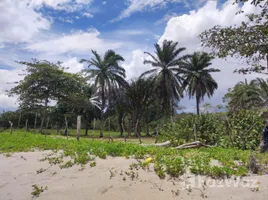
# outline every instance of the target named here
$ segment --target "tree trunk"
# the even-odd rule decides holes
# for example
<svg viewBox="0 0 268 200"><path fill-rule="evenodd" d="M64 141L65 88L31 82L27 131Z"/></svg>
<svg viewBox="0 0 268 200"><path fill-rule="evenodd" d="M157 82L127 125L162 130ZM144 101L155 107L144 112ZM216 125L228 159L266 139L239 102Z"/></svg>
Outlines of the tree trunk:
<svg viewBox="0 0 268 200"><path fill-rule="evenodd" d="M13 132L13 124L10 120L9 122L10 126L10 134L14 133Z"/></svg>
<svg viewBox="0 0 268 200"><path fill-rule="evenodd" d="M36 132L37 119L37 111L35 115L34 128Z"/></svg>
<svg viewBox="0 0 268 200"><path fill-rule="evenodd" d="M85 129L85 136L88 136L88 128L89 130L88 122L86 122Z"/></svg>
<svg viewBox="0 0 268 200"><path fill-rule="evenodd" d="M101 112L100 127L100 138L104 137L103 136L103 123L104 115L105 101L104 85L105 84L102 84L101 89L102 89L101 93L102 103Z"/></svg>
<svg viewBox="0 0 268 200"><path fill-rule="evenodd" d="M47 109L48 103L48 98L46 98L45 101L45 106L44 104L45 110L44 108L45 111L42 117L40 128L39 132L42 134L43 132L44 121L46 116Z"/></svg>
<svg viewBox="0 0 268 200"><path fill-rule="evenodd" d="M26 119L25 126L25 132L24 136L26 136L26 132L28 132L28 119Z"/></svg>
<svg viewBox="0 0 268 200"><path fill-rule="evenodd" d="M146 126L146 135L149 136L150 136L150 134L149 123L147 121Z"/></svg>
<svg viewBox="0 0 268 200"><path fill-rule="evenodd" d="M200 96L196 95L196 103L197 115L201 114L200 113L199 102L199 97Z"/></svg>
<svg viewBox="0 0 268 200"><path fill-rule="evenodd" d="M131 119L128 119L128 137L132 136L131 135L131 123L132 125Z"/></svg>
<svg viewBox="0 0 268 200"><path fill-rule="evenodd" d="M93 124L92 137L94 141L94 137L95 125L95 121L96 121L94 117Z"/></svg>
<svg viewBox="0 0 268 200"><path fill-rule="evenodd" d="M109 144L112 140L113 143L113 138L111 137L110 130L110 118L109 120Z"/></svg>
<svg viewBox="0 0 268 200"><path fill-rule="evenodd" d="M50 117L48 117L47 120L46 129L48 129L49 124L50 120Z"/></svg>
<svg viewBox="0 0 268 200"><path fill-rule="evenodd" d="M27 117L25 124L25 131L28 132L29 131L28 126L28 119Z"/></svg>
<svg viewBox="0 0 268 200"><path fill-rule="evenodd" d="M44 119L46 118L42 117L41 122L40 129L39 131L42 135L43 131Z"/></svg>
<svg viewBox="0 0 268 200"><path fill-rule="evenodd" d="M118 121L120 129L120 137L123 137L124 130L123 125L123 116L121 115L118 116Z"/></svg>
<svg viewBox="0 0 268 200"><path fill-rule="evenodd" d="M77 118L77 135L76 138L78 142L80 139L81 123L81 115L78 115Z"/></svg>
<svg viewBox="0 0 268 200"><path fill-rule="evenodd" d="M18 121L18 130L20 127L21 115L22 112L20 110L20 113Z"/></svg>
<svg viewBox="0 0 268 200"><path fill-rule="evenodd" d="M67 136L68 139L68 124L67 117L65 117L65 126L64 135Z"/></svg>
<svg viewBox="0 0 268 200"><path fill-rule="evenodd" d="M135 134L139 139L140 144L142 144L142 142L139 131L139 119L137 119L135 126L134 134L135 132Z"/></svg>

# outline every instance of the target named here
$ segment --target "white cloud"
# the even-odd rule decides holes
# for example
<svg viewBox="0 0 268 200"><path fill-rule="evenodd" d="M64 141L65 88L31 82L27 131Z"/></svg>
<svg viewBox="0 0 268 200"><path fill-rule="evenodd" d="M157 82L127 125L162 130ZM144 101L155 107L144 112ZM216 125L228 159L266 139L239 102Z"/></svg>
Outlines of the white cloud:
<svg viewBox="0 0 268 200"><path fill-rule="evenodd" d="M92 14L88 12L85 12L81 15L88 18L93 18L94 17L93 14Z"/></svg>
<svg viewBox="0 0 268 200"><path fill-rule="evenodd" d="M90 4L94 1L92 0L76 0L76 3L81 4Z"/></svg>
<svg viewBox="0 0 268 200"><path fill-rule="evenodd" d="M17 98L15 97L10 97L10 98L6 95L6 91L10 89L16 85L13 83L22 79L22 77L18 75L23 73L22 68L21 69L17 69L11 70L0 69L0 78L1 76L0 83L0 106L1 108L12 109L16 108L18 106L17 103Z"/></svg>
<svg viewBox="0 0 268 200"><path fill-rule="evenodd" d="M73 24L74 21L71 19L65 18L63 17L59 17L58 20L64 23L68 23Z"/></svg>
<svg viewBox="0 0 268 200"><path fill-rule="evenodd" d="M132 57L129 63L125 62L122 65L122 67L124 67L126 71L127 79L133 79L138 77L144 72L151 69L152 67L149 65L144 65L144 63L143 63L146 57L143 50L139 49L135 49L137 50L132 51Z"/></svg>
<svg viewBox="0 0 268 200"><path fill-rule="evenodd" d="M157 25L159 25L169 21L170 19L178 15L175 13L169 13L165 15L164 15L162 19L161 19L154 23Z"/></svg>
<svg viewBox="0 0 268 200"><path fill-rule="evenodd" d="M78 62L80 61L76 58L78 57L73 57L71 58L70 58L64 62L63 61L62 66L66 68L65 71L68 72L72 73L76 73L80 72L83 69L84 65Z"/></svg>
<svg viewBox="0 0 268 200"><path fill-rule="evenodd" d="M28 3L30 7L37 9L39 9L45 6L52 8L56 10L64 10L70 12L72 12L83 8L83 6L88 5L89 5L94 1L92 0L54 0L21 0Z"/></svg>
<svg viewBox="0 0 268 200"><path fill-rule="evenodd" d="M104 1L103 0L102 5L106 5L107 3L108 2Z"/></svg>
<svg viewBox="0 0 268 200"><path fill-rule="evenodd" d="M123 30L118 30L113 32L112 34L115 34L121 36L119 37L124 36L130 36L145 35L150 35L153 33L149 30L145 29L121 29Z"/></svg>
<svg viewBox="0 0 268 200"><path fill-rule="evenodd" d="M246 19L245 15L236 15L236 12L240 9L237 4L233 5L231 1L227 2L223 5L221 9L217 7L217 1L208 1L206 5L196 11L192 11L188 14L186 14L176 17L171 18L168 23L162 36L159 41L161 43L165 39L176 41L178 41L180 45L192 50L196 50L196 48L200 48L199 43L200 45L200 40L198 37L200 33L216 25L226 26L230 25L239 24ZM245 14L257 11L259 9L249 4L251 3L246 3L242 8L245 12Z"/></svg>
<svg viewBox="0 0 268 200"><path fill-rule="evenodd" d="M77 31L70 34L61 36L57 36L56 38L45 40L47 41L42 41L34 43L27 45L26 49L31 51L49 54L50 55L56 54L73 53L80 54L87 53L92 49L102 52L106 51L108 49L116 49L121 47L122 45L120 42L114 41L105 40L101 38L100 37L100 33L95 29L91 29L85 32L83 31Z"/></svg>
<svg viewBox="0 0 268 200"><path fill-rule="evenodd" d="M26 4L26 1L4 0L0 1L0 28L1 26L0 35L0 43L14 43L25 42L30 40L38 34L40 33L40 31L49 29L51 22L44 17L42 15Z"/></svg>
<svg viewBox="0 0 268 200"><path fill-rule="evenodd" d="M145 10L152 10L156 9L161 8L167 5L167 3L176 2L181 2L181 0L128 0L127 3L128 3L128 7L124 10L122 12L120 15L120 16L113 20L111 21L118 21L128 17L134 13L137 12L141 12Z"/></svg>

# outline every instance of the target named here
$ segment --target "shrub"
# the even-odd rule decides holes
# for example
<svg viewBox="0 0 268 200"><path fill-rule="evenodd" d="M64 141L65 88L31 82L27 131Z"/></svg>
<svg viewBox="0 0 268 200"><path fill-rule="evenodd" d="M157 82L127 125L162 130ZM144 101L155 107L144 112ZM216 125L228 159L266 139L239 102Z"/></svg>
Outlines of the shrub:
<svg viewBox="0 0 268 200"><path fill-rule="evenodd" d="M188 142L195 140L195 132L197 137L196 139L204 143L212 145L216 145L227 148L228 147L233 147L241 149L255 149L259 146L260 137L263 125L263 120L257 111L242 110L235 114L228 116L224 113L211 113L203 114L199 116L195 115L188 115L180 119L174 123L171 123L164 125L161 131L162 135L165 140L170 140L173 146L175 146Z"/></svg>

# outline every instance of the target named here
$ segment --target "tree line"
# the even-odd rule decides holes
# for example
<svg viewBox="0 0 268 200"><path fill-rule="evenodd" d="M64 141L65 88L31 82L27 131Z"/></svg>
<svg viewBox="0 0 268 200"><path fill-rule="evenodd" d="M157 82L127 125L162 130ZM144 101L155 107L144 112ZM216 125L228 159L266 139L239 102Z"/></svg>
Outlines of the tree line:
<svg viewBox="0 0 268 200"><path fill-rule="evenodd" d="M158 119L172 120L172 118L178 108L178 101L186 94L191 98L195 97L197 106L197 114L199 114L199 105L205 96L211 97L217 88L217 83L210 74L214 72L219 72L219 69L209 68L214 57L205 52L196 52L190 55L181 55L186 48L178 48L178 43L171 41L164 41L162 45L155 44L155 53L144 52L150 57L143 64L150 64L152 68L142 74L136 79L127 81L125 70L120 65L124 58L112 50L108 50L103 56L92 50L93 57L89 60L83 59L79 62L87 64L87 68L76 74L66 72L60 63L53 63L42 60L34 60L31 62L18 62L26 67L24 79L8 92L10 96L17 95L19 102L19 111L26 113L34 113L41 118L39 133L43 131L45 120L48 120L50 113L58 113L58 119L53 118L53 123L59 126L65 125L67 129L68 116L75 115L79 115L83 116L86 126L94 119L99 119L100 137L103 137L104 120L112 116L118 118L121 135L126 128L125 124L128 122L128 132L132 132L139 137L141 130L141 124L145 124ZM56 106L50 106L52 102ZM33 127L36 127L36 119Z"/></svg>

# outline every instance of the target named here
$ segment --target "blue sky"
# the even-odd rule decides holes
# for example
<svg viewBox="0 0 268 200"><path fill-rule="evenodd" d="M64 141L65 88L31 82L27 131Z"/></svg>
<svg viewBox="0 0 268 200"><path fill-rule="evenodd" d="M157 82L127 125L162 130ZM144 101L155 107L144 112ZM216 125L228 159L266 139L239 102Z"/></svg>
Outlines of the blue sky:
<svg viewBox="0 0 268 200"><path fill-rule="evenodd" d="M6 83L19 80L24 77L19 76L24 67L13 61L28 61L32 58L46 59L53 62L62 61L64 66L70 68L66 70L75 73L86 67L79 63L80 58L91 58L91 48L103 54L107 49L113 49L122 55L126 61L122 65L126 70L128 80L137 77L143 72L151 68L142 63L146 57L143 52L147 51L154 52L154 43L161 43L164 39L173 40L179 42L179 46L186 47L188 52L210 50L201 48L198 35L203 31L216 25L228 26L240 23L246 19L244 15L234 15L240 8L228 1L188 0L108 0L104 1L96 0L0 0L0 7L0 105L0 109L16 109L16 97L10 98L5 95L5 91L15 85ZM214 78L218 81L219 87L213 98L204 100L215 105L222 103L221 99L225 92L237 82L246 78L253 79L256 75L243 76L232 73L234 69L241 66L241 60L235 59L221 60L216 58L212 67L222 69L221 73L215 74ZM195 102L185 97L180 103L188 111L194 111ZM258 12L258 9L247 3L242 8L247 13Z"/></svg>

